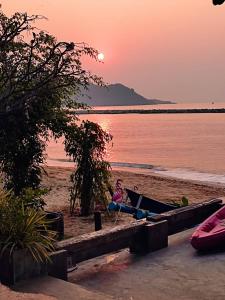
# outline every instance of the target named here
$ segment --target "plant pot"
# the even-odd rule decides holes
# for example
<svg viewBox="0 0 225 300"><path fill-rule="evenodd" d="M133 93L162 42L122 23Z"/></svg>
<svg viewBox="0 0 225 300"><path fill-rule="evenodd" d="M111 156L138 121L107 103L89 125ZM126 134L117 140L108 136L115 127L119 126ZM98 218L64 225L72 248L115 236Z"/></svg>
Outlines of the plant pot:
<svg viewBox="0 0 225 300"><path fill-rule="evenodd" d="M13 285L17 282L21 280L25 280L34 277L47 274L47 262L43 263L35 261L34 259L27 249L14 250L11 256L9 251L5 251L3 255L0 258L0 282L6 285Z"/></svg>
<svg viewBox="0 0 225 300"><path fill-rule="evenodd" d="M64 235L64 221L63 214L60 212L48 212L47 210L46 215L47 220L51 220L51 223L48 225L48 229L53 231L57 232L57 239L59 240L63 239Z"/></svg>

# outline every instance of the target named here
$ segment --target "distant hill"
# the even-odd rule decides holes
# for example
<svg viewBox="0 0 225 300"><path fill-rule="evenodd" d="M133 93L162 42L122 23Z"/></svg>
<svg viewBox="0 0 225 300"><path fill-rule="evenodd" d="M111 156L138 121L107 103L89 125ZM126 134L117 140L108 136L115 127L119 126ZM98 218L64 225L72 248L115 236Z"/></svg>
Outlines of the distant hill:
<svg viewBox="0 0 225 300"><path fill-rule="evenodd" d="M164 101L156 99L147 99L134 91L134 89L129 88L123 85L118 83L119 84L112 84L105 87L100 87L96 85L90 85L88 91L81 91L89 96L82 96L78 98L79 102L84 102L91 106L108 106L131 105L137 105L170 104L174 102L168 101Z"/></svg>

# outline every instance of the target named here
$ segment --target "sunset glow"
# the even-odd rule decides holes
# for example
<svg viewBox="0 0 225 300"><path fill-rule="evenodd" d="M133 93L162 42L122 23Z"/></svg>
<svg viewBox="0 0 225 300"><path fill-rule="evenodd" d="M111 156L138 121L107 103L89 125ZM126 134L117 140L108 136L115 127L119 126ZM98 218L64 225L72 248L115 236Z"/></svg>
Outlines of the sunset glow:
<svg viewBox="0 0 225 300"><path fill-rule="evenodd" d="M100 61L104 61L104 59L105 57L103 53L99 53L98 56L98 60Z"/></svg>
<svg viewBox="0 0 225 300"><path fill-rule="evenodd" d="M84 42L97 49L104 49L104 53L107 53L107 64L90 63L87 68L103 77L106 82L111 83L119 82L133 88L147 98L154 98L184 102L212 101L216 102L225 100L224 80L225 76L225 63L224 59L225 47L225 5L219 6L214 6L211 0L161 0L153 1L145 0L141 1L131 0L112 1L114 0L102 1L97 0L87 1L79 0L75 1L69 0L60 1L56 0L52 6L52 0L37 0L33 1L23 0L1 0L3 11L9 15L16 11L25 11L30 14L38 14L46 16L49 20L40 22L37 26L46 30L54 35L60 40L79 42Z"/></svg>
<svg viewBox="0 0 225 300"><path fill-rule="evenodd" d="M225 259L225 235L225 201L225 0L53 0L0 0L0 245L0 293L6 300L19 299L92 299L151 299L172 300L176 299L225 300L225 270L223 266ZM42 270L56 279L40 278ZM34 282L30 282L35 274Z"/></svg>

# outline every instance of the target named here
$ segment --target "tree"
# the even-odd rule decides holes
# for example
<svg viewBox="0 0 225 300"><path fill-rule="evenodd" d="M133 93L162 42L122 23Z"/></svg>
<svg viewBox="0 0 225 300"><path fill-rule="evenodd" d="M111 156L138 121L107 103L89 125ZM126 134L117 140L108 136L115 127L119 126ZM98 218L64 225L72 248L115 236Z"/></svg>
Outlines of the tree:
<svg viewBox="0 0 225 300"><path fill-rule="evenodd" d="M215 5L219 5L223 4L225 0L213 0L213 4Z"/></svg>
<svg viewBox="0 0 225 300"><path fill-rule="evenodd" d="M12 189L17 196L27 187L38 188L41 178L41 165L45 159L44 153L47 141L51 135L56 139L64 134L67 129L68 125L76 121L76 116L69 111L85 106L74 101L74 95L78 95L81 87L87 88L90 83L102 84L102 80L83 68L81 61L81 55L87 55L97 60L98 51L83 43L58 42L54 36L39 30L34 26L35 22L44 18L37 15L29 16L25 13L15 13L12 17L8 17L0 10L0 128L0 169L4 176L4 184L7 189Z"/></svg>
<svg viewBox="0 0 225 300"><path fill-rule="evenodd" d="M104 159L107 144L112 140L112 136L103 130L98 124L88 121L83 121L79 127L72 126L65 136L65 147L67 154L71 156L77 165L75 171L72 173L71 178L72 185L70 193L70 213L73 214L76 200L80 198L81 214L83 216L88 216L91 212L95 203L106 203L107 199L106 193L110 185L110 164L106 161Z"/></svg>

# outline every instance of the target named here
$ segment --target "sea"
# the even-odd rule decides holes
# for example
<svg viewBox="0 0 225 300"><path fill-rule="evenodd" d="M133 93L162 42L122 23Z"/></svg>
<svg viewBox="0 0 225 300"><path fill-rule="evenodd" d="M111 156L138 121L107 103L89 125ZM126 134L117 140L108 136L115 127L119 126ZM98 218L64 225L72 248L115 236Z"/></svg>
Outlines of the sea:
<svg viewBox="0 0 225 300"><path fill-rule="evenodd" d="M113 137L113 142L107 147L106 159L110 162L113 169L122 170L138 173L147 174L155 173L182 179L188 179L225 185L225 114L220 113L188 114L103 114L81 115L79 119L83 120L87 119L91 121L96 122L105 130L111 133ZM225 108L225 103L215 103L188 103L157 105L131 106L113 106L97 107L93 109L109 110L118 109L144 109L215 108ZM62 139L57 142L50 140L47 149L47 165L54 166L69 166L73 167L73 163L65 154Z"/></svg>

